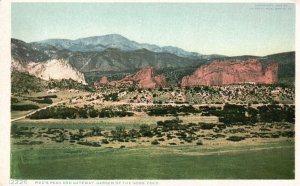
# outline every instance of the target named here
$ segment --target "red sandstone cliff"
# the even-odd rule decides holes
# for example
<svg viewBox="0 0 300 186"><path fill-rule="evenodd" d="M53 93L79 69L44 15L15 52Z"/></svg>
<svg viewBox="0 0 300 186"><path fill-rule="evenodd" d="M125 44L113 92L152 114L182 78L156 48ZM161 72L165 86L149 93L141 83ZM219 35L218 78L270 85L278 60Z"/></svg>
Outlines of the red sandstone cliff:
<svg viewBox="0 0 300 186"><path fill-rule="evenodd" d="M215 61L208 65L204 65L198 68L192 75L183 77L181 84L181 86L190 86L205 85L209 86L214 85L224 85L241 83L250 82L262 84L270 84L278 82L278 64L269 64L266 68L265 72L263 72L262 65L258 60L254 59L250 59L245 61Z"/></svg>
<svg viewBox="0 0 300 186"><path fill-rule="evenodd" d="M166 87L167 85L167 81L165 76L161 75L155 75L155 73L153 67L148 66L137 72L135 74L131 74L126 76L122 79L118 81L113 81L109 82L105 76L100 79L99 81L93 83L96 86L106 85L111 86L129 86L136 85L140 88L149 88Z"/></svg>

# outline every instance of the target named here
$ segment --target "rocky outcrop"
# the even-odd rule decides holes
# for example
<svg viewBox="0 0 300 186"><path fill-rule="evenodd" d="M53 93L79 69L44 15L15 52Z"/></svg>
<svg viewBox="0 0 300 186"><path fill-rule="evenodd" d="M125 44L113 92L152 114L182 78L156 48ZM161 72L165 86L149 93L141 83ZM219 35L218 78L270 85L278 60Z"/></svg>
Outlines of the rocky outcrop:
<svg viewBox="0 0 300 186"><path fill-rule="evenodd" d="M256 59L251 59L244 61L215 61L210 64L199 67L192 75L183 77L181 82L181 86L185 87L186 86L192 86L205 85L209 86L216 85L223 85L243 83L272 84L278 82L278 64L276 63L270 64L267 66L265 71L263 71L262 64Z"/></svg>
<svg viewBox="0 0 300 186"><path fill-rule="evenodd" d="M133 74L131 74L126 76L122 79L118 81L113 81L109 82L105 76L103 77L98 81L94 82L95 87L96 86L137 86L140 88L151 88L166 87L167 85L167 81L165 76L161 75L155 75L155 73L153 68L154 67L148 66Z"/></svg>
<svg viewBox="0 0 300 186"><path fill-rule="evenodd" d="M32 62L22 63L15 59L12 59L12 70L16 70L22 72L26 72L39 78L45 80L56 79L54 80L71 79L80 83L86 84L86 82L83 74L71 66L67 61L63 60L55 59L49 60L42 62Z"/></svg>
<svg viewBox="0 0 300 186"><path fill-rule="evenodd" d="M109 84L109 81L107 77L105 76L102 77L97 81L94 82L94 86L104 86Z"/></svg>

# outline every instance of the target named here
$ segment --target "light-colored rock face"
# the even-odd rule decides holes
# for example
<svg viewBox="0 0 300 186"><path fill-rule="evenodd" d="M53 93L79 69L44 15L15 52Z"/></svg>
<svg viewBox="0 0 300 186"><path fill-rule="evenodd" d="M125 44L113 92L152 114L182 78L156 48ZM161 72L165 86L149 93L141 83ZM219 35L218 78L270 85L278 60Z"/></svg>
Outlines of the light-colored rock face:
<svg viewBox="0 0 300 186"><path fill-rule="evenodd" d="M70 65L67 61L63 60L54 59L50 60L40 63L30 62L26 64L22 64L18 62L19 61L13 59L12 62L12 69L24 72L28 72L30 74L40 78L44 80L48 80L53 79L57 80L66 79L72 79L76 81L81 83L86 84L85 80L84 75Z"/></svg>
<svg viewBox="0 0 300 186"><path fill-rule="evenodd" d="M166 87L167 85L167 81L164 75L155 75L153 67L148 66L139 71L134 74L131 74L126 76L122 79L118 81L114 81L108 82L106 77L103 77L98 81L93 84L96 86L106 85L115 86L129 86L136 85L140 88L151 88Z"/></svg>
<svg viewBox="0 0 300 186"><path fill-rule="evenodd" d="M252 59L245 61L214 61L213 63L199 67L192 75L183 77L181 84L181 86L192 86L205 85L209 86L214 85L224 85L242 83L250 82L254 83L265 84L270 84L278 82L278 64L269 64L264 73L261 64L258 60Z"/></svg>

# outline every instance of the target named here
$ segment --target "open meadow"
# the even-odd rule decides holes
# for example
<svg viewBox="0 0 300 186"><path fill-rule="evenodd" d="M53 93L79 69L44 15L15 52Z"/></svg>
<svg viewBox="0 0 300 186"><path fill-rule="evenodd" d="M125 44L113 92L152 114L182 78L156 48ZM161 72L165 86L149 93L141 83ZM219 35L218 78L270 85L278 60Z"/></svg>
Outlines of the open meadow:
<svg viewBox="0 0 300 186"><path fill-rule="evenodd" d="M294 142L277 142L251 146L205 147L158 147L130 148L118 149L90 147L72 147L48 148L12 146L11 169L11 177L15 179L294 179Z"/></svg>
<svg viewBox="0 0 300 186"><path fill-rule="evenodd" d="M70 90L64 90L53 93L40 92L27 95L13 95L12 101L11 154L11 178L18 179L293 179L295 167L294 140L295 131L293 89L270 86L241 85L235 86L219 87L176 88L144 90L128 88L100 88L94 92ZM220 102L229 91L243 89L243 94L230 95L226 103ZM250 94L253 90L263 91L265 102ZM242 98L249 99L247 104L243 103ZM289 97L283 94L289 92ZM274 95L269 93L276 91Z"/></svg>

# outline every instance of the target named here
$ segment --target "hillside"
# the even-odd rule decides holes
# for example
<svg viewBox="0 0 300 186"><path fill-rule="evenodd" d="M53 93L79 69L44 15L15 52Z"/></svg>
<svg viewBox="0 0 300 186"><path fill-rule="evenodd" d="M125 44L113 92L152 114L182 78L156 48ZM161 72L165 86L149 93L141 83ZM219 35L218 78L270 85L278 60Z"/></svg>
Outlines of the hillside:
<svg viewBox="0 0 300 186"><path fill-rule="evenodd" d="M16 71L12 71L11 76L11 92L14 93L18 93L23 94L21 93L39 92L46 89L47 87L47 82L41 79L27 73Z"/></svg>
<svg viewBox="0 0 300 186"><path fill-rule="evenodd" d="M45 90L57 88L60 89L67 89L86 90L90 90L90 88L88 85L84 85L75 81L71 79L54 80L46 81L39 78L35 76L29 74L25 72L20 72L15 70L11 72L11 92L14 94L21 94L28 93L45 91Z"/></svg>

